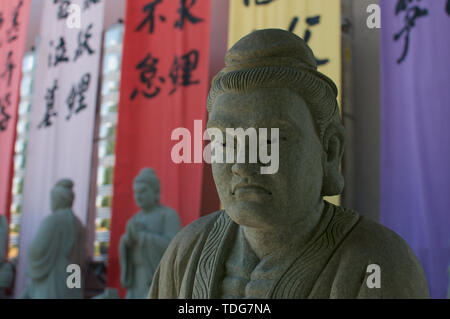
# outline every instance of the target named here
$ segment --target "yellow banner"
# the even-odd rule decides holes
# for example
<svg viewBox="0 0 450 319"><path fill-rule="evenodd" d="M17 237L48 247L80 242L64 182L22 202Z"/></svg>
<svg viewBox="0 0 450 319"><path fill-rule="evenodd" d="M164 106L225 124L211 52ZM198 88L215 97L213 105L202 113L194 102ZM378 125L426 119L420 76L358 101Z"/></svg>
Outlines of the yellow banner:
<svg viewBox="0 0 450 319"><path fill-rule="evenodd" d="M278 28L288 30L293 32L305 40L315 53L319 71L325 74L334 81L340 93L341 85L341 0L230 0L230 15L228 43L230 47L241 38L254 30L270 28ZM326 199L334 204L339 204L339 196Z"/></svg>

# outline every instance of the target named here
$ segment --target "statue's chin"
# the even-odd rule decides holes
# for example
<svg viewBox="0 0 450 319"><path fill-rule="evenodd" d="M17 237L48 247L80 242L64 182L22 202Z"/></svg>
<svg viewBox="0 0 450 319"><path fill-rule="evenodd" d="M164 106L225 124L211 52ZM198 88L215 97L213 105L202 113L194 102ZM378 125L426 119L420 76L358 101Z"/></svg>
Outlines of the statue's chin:
<svg viewBox="0 0 450 319"><path fill-rule="evenodd" d="M237 201L229 205L225 205L225 210L229 217L236 223L242 226L260 228L265 228L273 226L273 219L277 217L273 215L273 210L270 210L268 206L261 203L248 201Z"/></svg>
<svg viewBox="0 0 450 319"><path fill-rule="evenodd" d="M147 204L139 205L138 205L142 212L150 212L159 205L156 203L152 204L146 203Z"/></svg>

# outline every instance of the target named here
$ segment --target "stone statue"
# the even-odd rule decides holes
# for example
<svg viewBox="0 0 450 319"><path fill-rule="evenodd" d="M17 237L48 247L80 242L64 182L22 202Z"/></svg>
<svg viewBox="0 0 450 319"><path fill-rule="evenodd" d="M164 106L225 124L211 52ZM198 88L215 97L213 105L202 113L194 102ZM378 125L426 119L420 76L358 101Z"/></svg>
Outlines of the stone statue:
<svg viewBox="0 0 450 319"><path fill-rule="evenodd" d="M121 271L121 285L127 289L127 299L131 299L146 298L153 276L160 261L171 240L181 228L181 224L178 215L174 210L159 203L160 197L160 182L153 169L148 168L144 168L135 179L133 188L136 203L141 210L127 222L126 232L121 238L119 247Z"/></svg>
<svg viewBox="0 0 450 319"><path fill-rule="evenodd" d="M209 114L208 127L220 129L224 133L225 128L279 128L279 140L267 140L279 146L279 168L275 174L261 174L262 162L212 163L213 176L224 210L201 218L186 227L174 238L166 252L155 275L148 298L429 298L428 286L421 266L409 246L394 232L351 211L325 202L322 197L340 194L345 186L340 170L344 147L344 131L337 102L337 88L331 79L318 72L314 54L304 41L292 33L276 29L254 31L240 40L227 52L225 68L213 79L207 104ZM227 142L219 144L224 148L228 147Z"/></svg>
<svg viewBox="0 0 450 319"><path fill-rule="evenodd" d="M447 295L447 299L450 299L450 265L449 265L447 270L449 282L448 286Z"/></svg>
<svg viewBox="0 0 450 319"><path fill-rule="evenodd" d="M6 261L7 236L8 234L8 223L6 217L0 214L0 298L4 297L4 289L10 287L12 283L13 279L13 268L11 264Z"/></svg>
<svg viewBox="0 0 450 319"><path fill-rule="evenodd" d="M73 181L66 179L61 179L54 187L51 192L51 205L52 213L42 221L34 238L27 251L26 274L31 279L22 295L22 298L42 299L79 299L83 298L83 292L82 288L70 288L67 282L70 275L74 272L67 272L68 265L74 264L83 269L85 252L85 229L82 223L74 214L71 208L74 200ZM79 278L81 285L83 278Z"/></svg>

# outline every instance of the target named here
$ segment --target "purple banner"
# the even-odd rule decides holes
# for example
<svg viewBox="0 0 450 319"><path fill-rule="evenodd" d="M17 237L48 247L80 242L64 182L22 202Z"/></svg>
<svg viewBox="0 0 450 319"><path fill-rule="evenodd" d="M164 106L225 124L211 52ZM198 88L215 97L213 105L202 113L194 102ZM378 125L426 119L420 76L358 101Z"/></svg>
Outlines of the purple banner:
<svg viewBox="0 0 450 319"><path fill-rule="evenodd" d="M381 223L394 230L408 242L423 265L429 284L431 296L435 298L445 298L448 284L447 268L450 263L450 0L380 0L382 11L382 76L381 137L381 194L380 217Z"/></svg>

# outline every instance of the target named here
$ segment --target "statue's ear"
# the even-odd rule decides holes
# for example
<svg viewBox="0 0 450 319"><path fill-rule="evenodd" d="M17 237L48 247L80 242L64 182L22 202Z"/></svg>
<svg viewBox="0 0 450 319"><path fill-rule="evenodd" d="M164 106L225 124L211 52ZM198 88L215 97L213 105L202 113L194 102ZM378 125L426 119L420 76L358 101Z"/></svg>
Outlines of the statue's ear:
<svg viewBox="0 0 450 319"><path fill-rule="evenodd" d="M344 151L345 143L345 132L343 127L340 123L332 122L327 128L324 134L323 142L324 142L325 155L326 157L324 161L324 177L322 189L322 196L332 196L341 194L344 187L344 179L340 170L340 166Z"/></svg>

